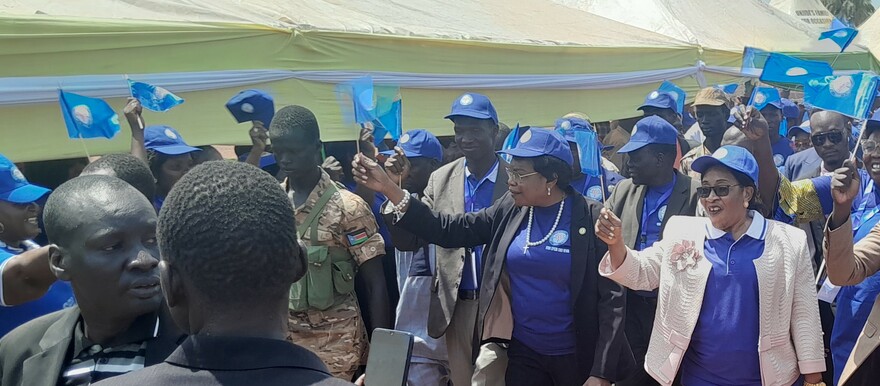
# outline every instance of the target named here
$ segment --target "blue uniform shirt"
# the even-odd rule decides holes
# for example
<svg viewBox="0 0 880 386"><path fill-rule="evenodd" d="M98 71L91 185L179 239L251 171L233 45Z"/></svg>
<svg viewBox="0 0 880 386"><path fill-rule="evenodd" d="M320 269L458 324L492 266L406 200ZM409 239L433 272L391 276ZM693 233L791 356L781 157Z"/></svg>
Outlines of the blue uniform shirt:
<svg viewBox="0 0 880 386"><path fill-rule="evenodd" d="M37 300L16 306L6 307L0 307L0 337L17 327L33 319L74 305L75 301L73 295L72 289L67 282L58 281L52 285L47 293L42 297ZM4 243L0 242L0 272L7 261L14 256L23 252L23 249L11 248Z"/></svg>
<svg viewBox="0 0 880 386"><path fill-rule="evenodd" d="M662 220L666 213L667 204L677 180L677 176L673 173L673 178L671 182L661 187L650 187L646 193L642 213L642 220L640 226L640 236L638 242L637 250L641 251L648 246L652 245L660 239Z"/></svg>
<svg viewBox="0 0 880 386"><path fill-rule="evenodd" d="M497 177L499 170L499 164L497 160L495 164L490 171L482 179L478 180L467 168L467 162L464 163L465 173L464 192L465 212L476 212L493 205L493 194ZM466 256L462 276L460 287L461 290L478 290L481 278L482 256L483 246L474 247L472 253Z"/></svg>
<svg viewBox="0 0 880 386"><path fill-rule="evenodd" d="M571 277L571 247L570 226L572 197L566 197L562 215L556 229L545 244L530 247L525 251L528 216L522 223L507 252L506 267L510 278L512 311L514 322L513 337L541 355L563 355L576 353L576 342L570 285ZM534 219L529 240L533 242L543 239L553 227L559 208L559 204L550 207L534 209Z"/></svg>
<svg viewBox="0 0 880 386"><path fill-rule="evenodd" d="M847 361L866 322L876 299L880 291L880 273L876 273L855 286L843 286L837 296L837 311L835 315L835 321L830 340L834 367L834 379L837 384ZM853 211L851 215L853 221L854 243L865 237L880 220L880 208L877 204L880 200L880 195L873 181L866 173L861 173L863 192L853 205Z"/></svg>
<svg viewBox="0 0 880 386"><path fill-rule="evenodd" d="M765 235L767 230L766 220L756 212L750 211L753 220L747 232L738 240L734 240L731 235L707 225L707 238L704 244L705 256L712 264L698 321L695 327L689 348L684 357L681 368L683 384L689 386L718 386L722 385L761 386L761 377L758 347L759 335L759 291L756 271L753 261L763 255Z"/></svg>
<svg viewBox="0 0 880 386"><path fill-rule="evenodd" d="M602 194L602 181L597 177L582 175L570 182L571 187L582 195L595 201L602 202L609 197L613 189L620 181L624 179L622 176L616 173L604 170L605 181L605 195L603 199Z"/></svg>
<svg viewBox="0 0 880 386"><path fill-rule="evenodd" d="M794 153L792 146L792 142L786 137L781 137L779 141L772 145L772 150L773 154L774 162L777 168L782 172L784 172L784 166L786 159Z"/></svg>

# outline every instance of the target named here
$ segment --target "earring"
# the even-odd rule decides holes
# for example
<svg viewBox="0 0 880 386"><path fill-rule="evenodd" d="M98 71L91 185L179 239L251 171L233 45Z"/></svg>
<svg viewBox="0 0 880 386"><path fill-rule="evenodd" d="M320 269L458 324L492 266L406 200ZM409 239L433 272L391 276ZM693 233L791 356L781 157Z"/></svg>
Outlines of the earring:
<svg viewBox="0 0 880 386"><path fill-rule="evenodd" d="M743 208L748 208L749 206L749 202L744 202L743 206L745 207Z"/></svg>
<svg viewBox="0 0 880 386"><path fill-rule="evenodd" d="M550 196L551 194L551 189L549 186L547 189L547 195Z"/></svg>

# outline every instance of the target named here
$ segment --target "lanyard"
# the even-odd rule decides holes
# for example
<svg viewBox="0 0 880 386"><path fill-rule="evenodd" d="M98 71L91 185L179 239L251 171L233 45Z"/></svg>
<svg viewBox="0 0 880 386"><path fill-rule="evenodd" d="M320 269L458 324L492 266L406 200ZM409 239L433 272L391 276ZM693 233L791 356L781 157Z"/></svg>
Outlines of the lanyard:
<svg viewBox="0 0 880 386"><path fill-rule="evenodd" d="M874 197L874 181L870 180L863 196L862 200L856 212L860 214L859 223L854 225L854 233L857 234L861 227L870 221L880 210L880 206L876 206L876 197ZM870 198L875 198L874 202L875 206L870 210L865 212ZM874 220L872 224L877 223Z"/></svg>
<svg viewBox="0 0 880 386"><path fill-rule="evenodd" d="M641 247L644 247L647 242L647 235L648 229L647 229L649 218L657 212L661 207L665 206L673 191L678 177L673 173L673 180L670 188L661 195L654 208L648 210L647 203L647 194L646 192L645 201L643 208L640 229L640 239ZM659 219L662 223L662 218Z"/></svg>

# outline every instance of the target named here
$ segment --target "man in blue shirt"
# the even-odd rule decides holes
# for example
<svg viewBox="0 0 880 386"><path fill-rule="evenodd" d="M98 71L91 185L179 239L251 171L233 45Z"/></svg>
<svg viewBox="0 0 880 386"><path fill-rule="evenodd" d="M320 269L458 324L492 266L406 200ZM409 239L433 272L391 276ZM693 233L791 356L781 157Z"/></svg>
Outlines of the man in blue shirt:
<svg viewBox="0 0 880 386"><path fill-rule="evenodd" d="M641 250L660 240L665 225L669 218L676 215L694 216L699 199L695 191L700 183L674 169L674 162L676 154L677 131L670 123L656 116L650 116L638 121L629 142L618 151L629 155L626 165L632 178L620 182L605 205L621 219L626 245L636 250ZM626 335L638 365L636 373L629 378L616 384L623 386L640 386L658 384L642 370L656 311L656 292L644 292L628 291L627 302Z"/></svg>
<svg viewBox="0 0 880 386"><path fill-rule="evenodd" d="M3 277L12 275L14 267L29 268L32 278L41 283L34 294L25 299L14 293L26 289L9 287L17 282L11 279L6 283L0 282L0 312L0 337L22 324L36 318L73 305L75 302L70 284L55 281L48 267L48 255L46 250L39 256L32 256L38 251L29 251L38 248L31 240L40 234L37 218L41 207L36 203L49 194L49 190L29 183L18 168L8 159L0 154L0 271ZM35 260L43 264L28 264L24 266L17 264L25 260ZM35 297L39 299L24 303L24 300L31 300Z"/></svg>

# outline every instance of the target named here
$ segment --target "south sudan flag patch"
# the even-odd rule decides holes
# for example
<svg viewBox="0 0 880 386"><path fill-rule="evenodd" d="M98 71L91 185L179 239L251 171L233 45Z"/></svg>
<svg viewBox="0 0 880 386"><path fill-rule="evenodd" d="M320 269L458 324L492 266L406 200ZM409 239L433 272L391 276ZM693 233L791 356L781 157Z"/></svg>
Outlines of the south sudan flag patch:
<svg viewBox="0 0 880 386"><path fill-rule="evenodd" d="M364 243L369 240L369 236L365 229L361 229L354 232L347 234L348 243L352 246L356 246Z"/></svg>

